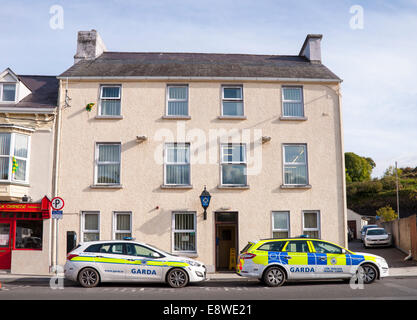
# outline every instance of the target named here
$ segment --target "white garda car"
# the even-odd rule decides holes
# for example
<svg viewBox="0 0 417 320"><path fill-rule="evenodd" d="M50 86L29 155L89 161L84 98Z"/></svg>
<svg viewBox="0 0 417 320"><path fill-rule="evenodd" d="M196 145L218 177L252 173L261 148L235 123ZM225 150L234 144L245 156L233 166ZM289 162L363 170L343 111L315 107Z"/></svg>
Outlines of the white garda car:
<svg viewBox="0 0 417 320"><path fill-rule="evenodd" d="M386 232L387 231L383 228L368 228L366 231L363 242L364 247L366 248L376 246L391 246L392 244L392 239L391 234Z"/></svg>
<svg viewBox="0 0 417 320"><path fill-rule="evenodd" d="M206 279L206 268L204 264L195 260L170 254L147 244L129 240L115 240L111 241L99 241L87 242L79 245L67 255L67 261L64 268L65 278L74 281L78 282L81 286L89 288L97 286L101 282L159 282L168 283L171 287L178 288L186 286L189 282L199 282Z"/></svg>

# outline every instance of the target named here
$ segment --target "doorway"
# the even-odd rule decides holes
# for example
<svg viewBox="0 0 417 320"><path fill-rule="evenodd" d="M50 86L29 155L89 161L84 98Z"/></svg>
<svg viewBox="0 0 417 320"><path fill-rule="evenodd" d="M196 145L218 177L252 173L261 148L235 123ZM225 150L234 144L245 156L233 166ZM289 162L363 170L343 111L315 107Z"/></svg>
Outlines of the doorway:
<svg viewBox="0 0 417 320"><path fill-rule="evenodd" d="M215 229L216 267L216 271L225 272L234 272L236 265L238 237L238 212L215 212Z"/></svg>
<svg viewBox="0 0 417 320"><path fill-rule="evenodd" d="M7 270L11 268L11 223L9 222L4 221L0 220L0 269L5 269Z"/></svg>
<svg viewBox="0 0 417 320"><path fill-rule="evenodd" d="M356 239L357 238L357 234L356 221L354 220L349 220L348 223L348 228L352 231L353 237L353 239Z"/></svg>

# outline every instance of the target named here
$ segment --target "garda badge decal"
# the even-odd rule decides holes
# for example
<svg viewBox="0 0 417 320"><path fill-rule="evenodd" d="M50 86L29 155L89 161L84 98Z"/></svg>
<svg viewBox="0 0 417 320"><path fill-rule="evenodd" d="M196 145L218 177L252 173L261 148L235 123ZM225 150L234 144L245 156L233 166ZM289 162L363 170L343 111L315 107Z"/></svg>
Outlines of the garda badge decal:
<svg viewBox="0 0 417 320"><path fill-rule="evenodd" d="M331 262L332 265L336 265L337 263L337 259L334 257L333 257L330 262Z"/></svg>

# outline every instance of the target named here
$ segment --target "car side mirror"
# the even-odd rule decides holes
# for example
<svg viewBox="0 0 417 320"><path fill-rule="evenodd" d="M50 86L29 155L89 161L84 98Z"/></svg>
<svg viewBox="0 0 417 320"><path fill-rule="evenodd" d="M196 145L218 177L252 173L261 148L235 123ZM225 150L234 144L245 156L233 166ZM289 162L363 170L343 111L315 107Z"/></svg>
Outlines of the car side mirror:
<svg viewBox="0 0 417 320"><path fill-rule="evenodd" d="M342 249L342 254L346 254L348 252L344 249Z"/></svg>
<svg viewBox="0 0 417 320"><path fill-rule="evenodd" d="M151 255L153 258L160 258L161 257L160 254L156 253L157 252L152 252Z"/></svg>

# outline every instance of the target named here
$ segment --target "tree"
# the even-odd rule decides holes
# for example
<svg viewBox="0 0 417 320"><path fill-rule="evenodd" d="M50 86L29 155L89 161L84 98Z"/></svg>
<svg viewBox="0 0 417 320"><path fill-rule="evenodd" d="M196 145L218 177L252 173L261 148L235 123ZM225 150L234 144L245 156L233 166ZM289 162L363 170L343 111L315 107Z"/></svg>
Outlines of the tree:
<svg viewBox="0 0 417 320"><path fill-rule="evenodd" d="M371 178L372 169L375 167L375 162L370 158L362 157L352 152L345 153L346 182L369 181Z"/></svg>
<svg viewBox="0 0 417 320"><path fill-rule="evenodd" d="M391 221L397 219L398 217L397 213L390 207L392 206L387 205L387 206L379 208L376 212L377 216L378 216L385 222Z"/></svg>

